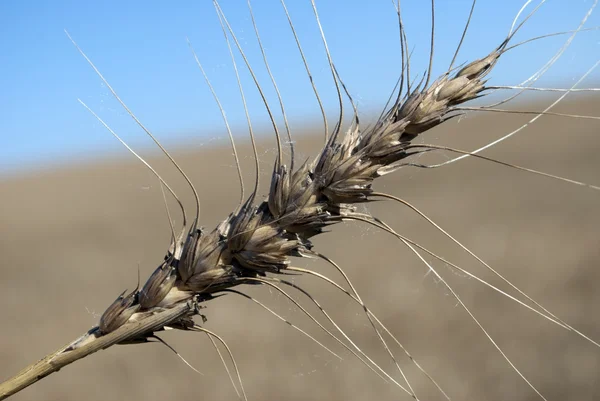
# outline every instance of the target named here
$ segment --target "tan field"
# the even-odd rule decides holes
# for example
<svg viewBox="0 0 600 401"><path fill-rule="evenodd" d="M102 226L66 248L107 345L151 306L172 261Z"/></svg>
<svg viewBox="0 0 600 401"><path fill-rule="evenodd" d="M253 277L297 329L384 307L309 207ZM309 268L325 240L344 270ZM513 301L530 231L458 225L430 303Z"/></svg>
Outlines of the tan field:
<svg viewBox="0 0 600 401"><path fill-rule="evenodd" d="M0 182L0 250L2 254L0 379L6 379L30 363L79 336L97 322L100 314L122 290L136 286L138 266L143 281L162 259L171 238L158 182L141 164L124 152L117 157L84 165L74 165L50 171L40 171ZM471 158L437 170L403 169L376 182L376 188L410 201L553 313L594 339L600 340L600 269L600 192ZM314 239L317 249L340 264L354 282L363 299L453 400L536 400L540 399L503 359L440 280L400 242L374 228L350 222ZM410 400L409 396L393 385L383 381L309 321L287 299L268 288L241 288L316 337L342 357L341 361L285 323L246 299L231 294L206 303L206 327L226 339L236 357L249 400ZM162 344L115 346L69 366L16 395L13 400L231 400L237 397L208 337L197 333L169 332L161 335L204 375L196 374ZM550 400L600 400L600 349L432 258L427 258L460 296L518 368ZM547 117L485 154L501 160L595 184L600 184L600 139L597 121ZM201 223L212 228L235 207L240 196L230 149L224 146L173 152L200 192L202 205ZM403 234L507 291L508 287L405 206L380 201L364 207ZM360 307L332 287L308 277L294 277L295 282L309 290L356 343L402 384L401 378L378 341ZM451 121L427 134L421 141L471 150L519 126L523 117L494 114ZM396 345L392 347L421 401L445 399ZM156 153L149 158L179 192L191 211L192 203L185 184ZM559 111L596 115L600 102L588 100L562 106ZM313 156L322 138L298 134L299 152L303 157ZM329 266L318 261L297 260L299 266L312 268L342 283L340 276ZM274 142L262 142L262 176L268 178L274 153ZM247 187L252 187L252 161L248 142L240 142ZM290 292L323 322L327 322L310 301L294 291ZM454 156L446 151L433 158L439 162ZM171 212L180 223L173 201ZM269 189L265 180L260 195Z"/></svg>

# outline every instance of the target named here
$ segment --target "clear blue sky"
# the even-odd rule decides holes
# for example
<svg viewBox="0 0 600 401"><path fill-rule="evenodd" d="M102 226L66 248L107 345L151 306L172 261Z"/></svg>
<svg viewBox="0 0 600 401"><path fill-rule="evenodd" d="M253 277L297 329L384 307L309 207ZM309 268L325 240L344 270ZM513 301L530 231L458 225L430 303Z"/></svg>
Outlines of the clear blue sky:
<svg viewBox="0 0 600 401"><path fill-rule="evenodd" d="M14 171L96 157L108 152L121 152L119 145L77 101L80 97L133 146L146 149L152 145L118 105L62 31L67 29L138 117L168 146L175 147L184 143L199 145L225 135L220 115L184 38L190 38L225 107L237 137L246 134L242 109L223 35L211 1L67 1L5 0L0 3L0 136L1 140L0 175ZM391 0L316 0L336 66L365 115L381 106L394 84L400 70L400 58L395 14ZM318 110L278 0L254 0L254 10L273 70L296 129L304 122L318 118ZM479 0L471 29L459 58L459 63L483 56L502 40L524 0ZM316 82L331 114L335 109L334 92L309 0L288 0L288 5L314 73ZM494 72L492 82L499 84L516 84L536 71L564 41L564 37L530 44L507 56ZM575 28L591 4L591 0L550 0L515 39L520 40L537 35ZM437 0L436 72L441 72L448 64L470 7L468 0ZM600 33L596 31L579 34L571 49L542 83L566 86L586 71L600 56ZM404 18L413 54L413 72L424 72L428 53L429 7L426 0L403 0ZM256 44L245 0L223 0L222 5L275 106L274 92L270 88ZM244 83L250 97L252 118L258 126L265 126L266 116L248 75L244 72ZM590 19L587 26L600 26L600 9Z"/></svg>

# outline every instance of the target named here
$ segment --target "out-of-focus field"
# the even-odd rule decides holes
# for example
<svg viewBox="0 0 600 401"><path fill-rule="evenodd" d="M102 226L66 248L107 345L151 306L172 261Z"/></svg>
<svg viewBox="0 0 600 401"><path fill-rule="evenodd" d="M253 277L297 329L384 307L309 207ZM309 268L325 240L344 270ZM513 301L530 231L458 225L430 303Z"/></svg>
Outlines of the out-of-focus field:
<svg viewBox="0 0 600 401"><path fill-rule="evenodd" d="M170 236L158 181L139 163L124 153L123 159L34 173L0 182L0 251L2 256L0 287L0 376L2 380L89 329L122 289L136 287L138 266L143 281L163 258ZM544 306L594 339L600 339L600 266L600 192L555 181L472 158L437 170L405 169L377 181L376 188L412 202ZM454 400L537 400L536 396L501 357L440 281L400 242L373 228L356 223L337 226L315 240L316 248L344 267L368 305ZM206 327L222 335L236 356L249 400L409 400L408 396L372 373L304 317L290 302L268 288L251 288L247 291L340 353L342 362L252 302L231 295L206 303ZM162 336L205 375L195 374L165 347L157 344L116 346L71 365L13 397L17 400L229 400L237 398L209 338L196 333L170 332ZM600 400L600 349L549 322L438 261L434 264L524 374L550 400ZM547 117L485 154L509 162L595 184L600 184L600 132L598 122ZM211 229L236 206L240 193L229 148L203 148L175 153L199 190L202 204L201 223ZM365 208L405 235L498 286L501 282L404 206L381 201ZM311 278L298 277L294 280L312 293L360 346L400 380L359 307L334 289ZM524 117L493 114L451 121L419 140L471 150L519 126ZM397 347L393 348L421 400L444 399ZM149 158L181 194L191 211L192 202L184 184L161 157ZM563 106L559 111L596 115L600 102L584 101ZM312 157L322 138L298 135L299 155ZM262 141L262 171L266 179L271 169L274 143ZM299 260L297 265L311 268L343 282L330 266L320 262ZM248 143L241 144L248 189L251 185L252 163ZM322 318L304 297L294 293L317 317ZM453 156L447 151L435 159L441 161ZM260 194L269 190L265 180Z"/></svg>

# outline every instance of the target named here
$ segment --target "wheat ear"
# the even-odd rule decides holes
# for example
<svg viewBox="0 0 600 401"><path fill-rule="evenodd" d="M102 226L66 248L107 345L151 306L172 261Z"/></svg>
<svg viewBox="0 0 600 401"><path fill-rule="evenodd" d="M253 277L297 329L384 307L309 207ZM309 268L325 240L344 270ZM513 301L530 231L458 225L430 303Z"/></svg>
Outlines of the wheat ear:
<svg viewBox="0 0 600 401"><path fill-rule="evenodd" d="M291 160L288 168L284 161L283 142L272 110L234 32L218 2L214 3L229 49L237 48L257 87L273 124L278 154L273 167L268 197L257 203L258 168L253 192L246 198L236 150L233 146L242 189L240 205L212 231L206 232L199 228L200 206L198 194L191 181L167 151L125 104L82 50L71 40L128 113L170 160L187 182L195 197L195 213L190 224L183 205L173 190L151 166L131 149L135 156L148 166L179 204L184 219L180 232L176 233L170 218L172 234L171 243L163 260L142 287L120 295L103 313L97 326L70 343L31 365L0 385L0 400L10 396L68 365L112 345L149 342L165 329L203 332L227 345L220 337L196 323L193 318L201 315L202 304L224 294L236 294L254 301L337 356L334 352L282 317L241 291L243 285L270 286L292 301L320 327L384 380L392 383L413 399L419 399L385 340L384 334L388 335L435 385L446 399L451 399L414 359L365 304L343 269L325 255L316 251L310 239L325 232L326 228L344 221L353 221L372 225L394 236L410 249L446 287L511 366L541 399L546 399L517 368L462 301L460 297L423 257L423 252L469 275L546 319L600 346L550 312L503 277L418 209L400 198L374 190L372 186L379 177L406 166L433 168L470 156L596 190L600 187L524 168L479 155L480 150L466 151L449 147L415 143L415 139L425 132L473 108L464 104L499 89L542 90L531 86L547 68L517 87L486 86L486 80L504 53L526 42L512 45L513 37L541 5L543 1L518 25L514 23L505 39L488 54L459 68L454 66L476 4L474 0L461 39L447 72L433 80L435 4L431 1L431 45L427 71L420 81L411 81L408 45L398 1L396 9L400 33L401 69L397 92L374 125L365 129L361 126L356 107L336 68L330 52L315 2L311 1L339 101L338 121L330 132L325 113L284 0L281 0L322 112L325 129L325 145L313 161L307 160L299 166L295 161L292 138L281 96L269 67L249 3L254 29L271 82L276 90L290 147ZM396 232L389 225L373 216L358 213L355 206L381 199L393 200L413 210L517 291L517 297L508 294ZM397 381L358 347L311 294L297 284L280 277L289 274L304 274L321 279L343 292L362 308L376 334L403 378L403 382ZM341 274L351 290L346 289L323 274L291 265L294 257L319 258L325 260ZM297 302L283 287L297 290L315 305L344 340L323 325ZM415 160L420 154L439 150L456 152L462 155L441 165L424 165ZM345 101L352 104L351 125L344 133ZM240 392L232 378L239 397L246 398L240 374L232 357ZM543 115L566 116L549 111L551 107L541 112L534 112L536 119ZM588 12L577 31L559 33L573 36L582 31ZM495 107L502 102L479 110L505 112ZM210 87L210 82L195 52L195 58ZM119 136L95 114L94 115L119 140ZM255 141L249 117L250 138ZM225 114L213 90L227 126ZM237 76L242 96L244 92ZM256 164L258 158L254 145Z"/></svg>

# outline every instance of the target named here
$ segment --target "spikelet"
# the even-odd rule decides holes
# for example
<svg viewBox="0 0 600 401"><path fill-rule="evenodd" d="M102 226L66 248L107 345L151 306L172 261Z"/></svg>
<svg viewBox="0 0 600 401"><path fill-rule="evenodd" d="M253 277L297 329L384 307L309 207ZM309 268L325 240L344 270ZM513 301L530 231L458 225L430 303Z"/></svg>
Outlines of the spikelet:
<svg viewBox="0 0 600 401"><path fill-rule="evenodd" d="M117 298L106 310L102 315L98 326L101 334L107 334L113 331L127 322L132 316L135 313L141 308L137 300L137 289L124 297L125 291L117 297Z"/></svg>

